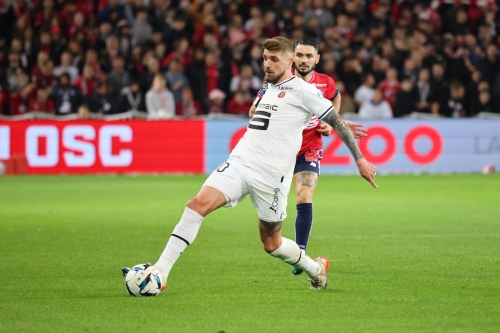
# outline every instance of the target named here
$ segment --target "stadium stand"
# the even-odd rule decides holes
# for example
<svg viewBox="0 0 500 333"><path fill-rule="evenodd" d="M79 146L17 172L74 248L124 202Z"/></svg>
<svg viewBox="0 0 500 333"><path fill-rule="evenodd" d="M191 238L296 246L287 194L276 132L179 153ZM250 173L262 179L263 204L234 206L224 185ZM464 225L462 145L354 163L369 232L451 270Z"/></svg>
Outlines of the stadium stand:
<svg viewBox="0 0 500 333"><path fill-rule="evenodd" d="M368 1L356 0L211 0L0 0L0 119L127 119L147 117L146 95L152 88L153 79L158 72L166 76L168 96L173 95L174 102L166 103L164 117L231 116L247 116L245 111L263 80L260 44L265 38L283 34L294 41L306 35L318 40L322 57L316 69L333 77L342 88L342 113L355 117L361 104L352 105L353 97L368 74L374 79L373 88L381 92L392 109L394 117L495 117L500 114L500 71L499 46L500 18L496 2L488 0L437 1L387 0Z"/></svg>

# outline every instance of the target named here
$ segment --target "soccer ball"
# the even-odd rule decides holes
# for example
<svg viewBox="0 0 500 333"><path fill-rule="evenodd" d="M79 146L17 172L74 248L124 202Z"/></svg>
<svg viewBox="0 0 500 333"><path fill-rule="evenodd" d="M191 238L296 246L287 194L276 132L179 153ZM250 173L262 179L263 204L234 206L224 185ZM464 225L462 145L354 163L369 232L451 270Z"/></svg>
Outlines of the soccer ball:
<svg viewBox="0 0 500 333"><path fill-rule="evenodd" d="M130 295L138 297L143 296L156 296L160 293L161 289L162 281L161 273L155 267L150 264L138 264L133 267L126 275L125 280L125 285Z"/></svg>
<svg viewBox="0 0 500 333"><path fill-rule="evenodd" d="M485 174L491 174L496 172L496 169L494 164L492 163L487 163L482 169L482 173Z"/></svg>

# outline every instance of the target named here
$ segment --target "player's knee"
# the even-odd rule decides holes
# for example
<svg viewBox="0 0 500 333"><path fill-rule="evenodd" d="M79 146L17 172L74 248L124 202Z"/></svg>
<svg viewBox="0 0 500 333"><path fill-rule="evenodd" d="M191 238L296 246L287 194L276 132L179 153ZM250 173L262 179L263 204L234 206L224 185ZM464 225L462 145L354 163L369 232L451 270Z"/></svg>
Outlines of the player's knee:
<svg viewBox="0 0 500 333"><path fill-rule="evenodd" d="M202 216L206 216L208 214L207 207L207 203L205 202L197 196L194 197L187 202L186 208L187 207L195 211Z"/></svg>
<svg viewBox="0 0 500 333"><path fill-rule="evenodd" d="M312 203L313 193L311 190L307 188L308 189L301 189L297 191L296 196L296 203L299 204L308 203Z"/></svg>
<svg viewBox="0 0 500 333"><path fill-rule="evenodd" d="M279 248L279 244L272 238L269 237L265 239L262 239L263 245L264 250L269 254L275 251Z"/></svg>

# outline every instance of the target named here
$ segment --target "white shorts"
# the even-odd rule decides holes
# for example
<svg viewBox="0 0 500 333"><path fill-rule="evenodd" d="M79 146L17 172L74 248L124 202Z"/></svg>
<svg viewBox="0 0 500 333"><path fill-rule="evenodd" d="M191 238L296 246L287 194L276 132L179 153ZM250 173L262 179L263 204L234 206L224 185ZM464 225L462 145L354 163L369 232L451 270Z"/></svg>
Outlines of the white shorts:
<svg viewBox="0 0 500 333"><path fill-rule="evenodd" d="M253 206L257 211L260 219L266 222L278 222L283 221L286 217L286 212L287 200L291 182L291 175L280 179L275 179L271 176L253 169L242 160L235 157L230 157L227 161L222 164L208 177L203 186L209 186L218 190L224 194L227 200L225 207L234 207L248 195L250 196Z"/></svg>

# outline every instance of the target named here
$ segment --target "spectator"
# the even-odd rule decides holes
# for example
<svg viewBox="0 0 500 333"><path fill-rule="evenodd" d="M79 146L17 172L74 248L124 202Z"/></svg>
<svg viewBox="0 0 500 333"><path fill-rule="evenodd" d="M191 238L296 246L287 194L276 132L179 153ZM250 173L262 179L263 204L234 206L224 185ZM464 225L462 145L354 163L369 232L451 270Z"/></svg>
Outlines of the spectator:
<svg viewBox="0 0 500 333"><path fill-rule="evenodd" d="M384 98L389 104L394 111L395 108L395 99L396 95L400 88L400 84L397 79L398 75L396 68L392 67L386 71L386 78L378 85L378 89L380 89L382 93Z"/></svg>
<svg viewBox="0 0 500 333"><path fill-rule="evenodd" d="M304 17L304 22L308 22L311 17L317 18L319 25L320 29L323 30L327 28L332 27L334 22L332 14L324 8L324 0L312 0L312 7L305 12Z"/></svg>
<svg viewBox="0 0 500 333"><path fill-rule="evenodd" d="M161 64L161 68L168 68L169 64L172 59L177 59L181 63L184 68L188 67L192 61L189 50L189 42L187 38L182 38L174 42L174 50L168 54L165 58L162 59Z"/></svg>
<svg viewBox="0 0 500 333"><path fill-rule="evenodd" d="M174 45L177 40L188 40L189 36L187 30L186 17L183 15L176 15L173 21L171 28L167 30L164 34L164 41L166 44L168 50L172 50L175 48Z"/></svg>
<svg viewBox="0 0 500 333"><path fill-rule="evenodd" d="M80 12L76 12L74 16L73 17L73 23L70 27L68 31L68 39L73 39L73 37L78 33L82 33L86 39L87 38L89 37L88 29L85 25L85 16Z"/></svg>
<svg viewBox="0 0 500 333"><path fill-rule="evenodd" d="M7 95L3 89L1 83L0 85L0 115L7 115L7 108L8 106Z"/></svg>
<svg viewBox="0 0 500 333"><path fill-rule="evenodd" d="M239 115L244 117L248 117L248 114L250 109L252 105L252 101L247 99L247 92L240 90L235 93L233 97L229 102L227 108L227 113L230 114Z"/></svg>
<svg viewBox="0 0 500 333"><path fill-rule="evenodd" d="M237 91L244 91L248 95L254 96L257 93L261 86L261 82L258 77L253 74L252 66L246 64L241 66L240 74L233 77L230 83L230 90L233 94Z"/></svg>
<svg viewBox="0 0 500 333"><path fill-rule="evenodd" d="M144 95L143 95L137 82L133 81L129 86L124 88L120 97L119 108L118 107L119 112L128 112L126 111L134 110L146 112L146 107Z"/></svg>
<svg viewBox="0 0 500 333"><path fill-rule="evenodd" d="M112 26L116 26L119 21L125 18L125 12L124 7L120 4L120 0L108 0L107 5L100 10L98 14L98 23L106 22L110 22Z"/></svg>
<svg viewBox="0 0 500 333"><path fill-rule="evenodd" d="M417 81L414 89L415 99L415 107L414 107L417 112L430 113L430 86L429 82L430 74L427 69L423 68L419 72Z"/></svg>
<svg viewBox="0 0 500 333"><path fill-rule="evenodd" d="M158 59L152 55L145 55L143 59L143 63L147 66L144 71L140 77L139 83L141 91L144 95L148 92L151 87L154 78L156 74L160 73L160 65Z"/></svg>
<svg viewBox="0 0 500 333"><path fill-rule="evenodd" d="M147 92L146 97L146 102L147 110L149 118L154 119L165 119L172 118L175 114L175 103L173 94L168 90L167 85L167 81L164 75L158 72L154 77L152 88Z"/></svg>
<svg viewBox="0 0 500 333"><path fill-rule="evenodd" d="M97 113L105 115L109 115L113 114L118 113L118 108L117 99L109 92L112 88L108 89L108 85L104 82L99 82L96 86L95 90L87 99L87 104L89 108L92 113Z"/></svg>
<svg viewBox="0 0 500 333"><path fill-rule="evenodd" d="M341 97L341 103L340 107L339 114L354 113L356 112L356 106L354 101L351 95L345 90L345 86L343 82L341 81L336 81L336 85L339 93Z"/></svg>
<svg viewBox="0 0 500 333"><path fill-rule="evenodd" d="M78 107L77 114L79 120L85 120L90 119L91 114L90 111L90 110L87 105L83 104Z"/></svg>
<svg viewBox="0 0 500 333"><path fill-rule="evenodd" d="M80 93L84 96L88 96L92 94L97 83L97 81L94 70L94 67L90 65L85 65L83 69L83 74L77 78L78 79L74 82L74 86L79 89Z"/></svg>
<svg viewBox="0 0 500 333"><path fill-rule="evenodd" d="M68 73L70 77L71 83L75 82L75 81L78 77L79 72L77 67L73 64L73 58L71 54L71 53L66 51L61 54L61 58L60 60L61 64L54 69L53 73L56 77L60 77L63 73Z"/></svg>
<svg viewBox="0 0 500 333"><path fill-rule="evenodd" d="M191 89L185 86L182 91L181 99L176 105L176 115L189 118L190 117L201 115L201 108L200 103L193 99L193 93Z"/></svg>
<svg viewBox="0 0 500 333"><path fill-rule="evenodd" d="M123 88L129 85L131 80L129 73L124 69L125 61L121 56L116 56L112 61L113 70L109 73L108 78L108 82L112 89L112 92L115 97L118 97L121 93Z"/></svg>
<svg viewBox="0 0 500 333"><path fill-rule="evenodd" d="M445 77L445 68L443 64L438 62L432 65L432 76L430 82L430 91L431 97L430 95L429 99L432 105L432 102L438 101L440 97L447 93L448 89L448 83Z"/></svg>
<svg viewBox="0 0 500 333"><path fill-rule="evenodd" d="M71 85L70 81L70 77L68 73L63 73L59 78L59 83L52 91L50 95L55 104L55 115L66 115L70 113L75 113L78 107L82 101L82 96L79 90L75 87Z"/></svg>
<svg viewBox="0 0 500 333"><path fill-rule="evenodd" d="M39 73L32 76L32 81L36 84L38 89L48 89L50 90L57 85L58 79L53 73L54 69L53 67L53 63L51 60L47 60L39 69Z"/></svg>
<svg viewBox="0 0 500 333"><path fill-rule="evenodd" d="M99 61L104 72L109 73L112 69L113 60L120 56L119 40L116 35L109 35L106 39L106 44L105 49L101 49L99 52Z"/></svg>
<svg viewBox="0 0 500 333"><path fill-rule="evenodd" d="M417 79L417 74L415 62L412 58L408 58L404 60L404 64L400 74L400 81L405 80L403 79L409 78L415 82Z"/></svg>
<svg viewBox="0 0 500 333"><path fill-rule="evenodd" d="M489 44L486 49L486 57L480 61L479 68L482 74L482 78L490 83L491 86L493 86L496 78L496 74L500 73L500 60L498 54L498 47L494 44Z"/></svg>
<svg viewBox="0 0 500 333"><path fill-rule="evenodd" d="M136 15L136 18L133 23L133 36L132 34L133 42L137 45L142 45L149 41L153 32L151 25L148 22L148 11L144 8L140 8Z"/></svg>
<svg viewBox="0 0 500 333"><path fill-rule="evenodd" d="M193 93L194 99L199 102L202 108L202 113L207 113L208 106L206 106L208 101L207 72L205 65L205 52L201 49L196 49L194 52L194 60L192 64L186 70L188 79L191 85Z"/></svg>
<svg viewBox="0 0 500 333"><path fill-rule="evenodd" d="M393 117L392 110L388 102L383 99L382 92L378 89L374 89L371 100L367 101L362 104L360 108L359 113L360 118L371 119L389 119Z"/></svg>
<svg viewBox="0 0 500 333"><path fill-rule="evenodd" d="M363 81L362 85L355 91L354 96L354 100L358 105L359 106L365 103L365 102L369 102L372 99L374 90L375 80L374 76L370 73L366 73L363 77L362 81Z"/></svg>
<svg viewBox="0 0 500 333"><path fill-rule="evenodd" d="M169 68L166 74L167 80L169 82L170 88L174 96L175 103L181 102L181 95L184 88L189 87L189 83L187 78L182 72L182 68L180 62L176 59L172 59L169 65Z"/></svg>
<svg viewBox="0 0 500 333"><path fill-rule="evenodd" d="M455 80L450 83L449 88L449 92L440 98L438 102L433 102L431 106L432 113L438 115L438 114L447 117L451 117L456 118L465 116L464 103L465 88L460 82Z"/></svg>
<svg viewBox="0 0 500 333"><path fill-rule="evenodd" d="M409 78L405 78L401 83L400 88L396 94L395 99L395 105L393 111L393 117L402 117L411 114L414 110L415 103L414 102L414 96L413 91L414 85L413 81Z"/></svg>
<svg viewBox="0 0 500 333"><path fill-rule="evenodd" d="M210 102L209 109L209 114L219 114L224 113L224 101L226 97L225 93L218 89L215 89L209 92L208 98Z"/></svg>
<svg viewBox="0 0 500 333"><path fill-rule="evenodd" d="M5 71L5 79L8 85L8 90L16 90L19 86L18 77L19 73L24 72L21 66L20 59L20 54L14 51L10 51L8 57L8 66Z"/></svg>
<svg viewBox="0 0 500 333"><path fill-rule="evenodd" d="M19 71L16 77L15 85L16 89L10 91L9 98L9 106L11 115L20 115L29 112L28 105L28 100L32 93L36 89L36 85L34 83L30 83L27 74L22 71Z"/></svg>
<svg viewBox="0 0 500 333"><path fill-rule="evenodd" d="M33 95L29 98L28 107L29 112L33 112L54 113L55 109L54 103L50 97L48 91L44 89L38 89L35 95Z"/></svg>
<svg viewBox="0 0 500 333"><path fill-rule="evenodd" d="M489 90L480 91L478 95L472 103L470 109L466 110L466 116L469 117L477 116L477 114L482 112L495 113L500 113L496 108L492 99L491 94Z"/></svg>

